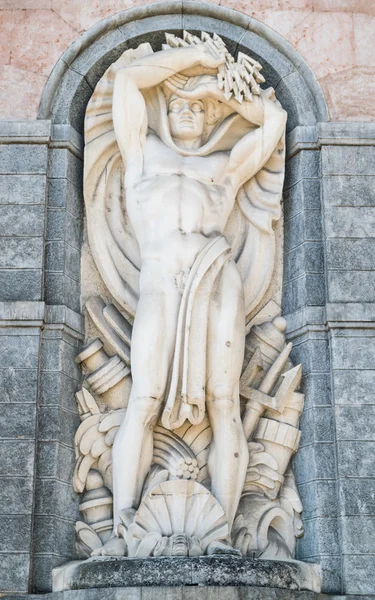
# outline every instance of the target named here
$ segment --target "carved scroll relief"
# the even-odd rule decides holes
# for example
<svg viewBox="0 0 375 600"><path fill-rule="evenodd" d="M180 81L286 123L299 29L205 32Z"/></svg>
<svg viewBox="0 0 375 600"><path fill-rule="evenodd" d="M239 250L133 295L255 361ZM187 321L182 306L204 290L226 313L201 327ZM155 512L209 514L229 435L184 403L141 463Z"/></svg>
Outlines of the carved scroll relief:
<svg viewBox="0 0 375 600"><path fill-rule="evenodd" d="M185 32L183 40L169 34L161 52L154 52L148 43L124 53L101 78L87 109L85 127L85 197L90 251L99 273L87 266L82 280L91 282L100 276L100 295L90 294L85 304L89 342L77 357L84 375L84 387L76 394L81 421L75 437L76 459L74 486L81 499L82 520L76 523L77 549L82 559L96 554L128 556L196 556L221 552L287 560L294 557L296 537L302 536L301 505L290 462L300 443L299 421L303 408L303 395L298 392L302 369L290 362L291 345L285 342L286 323L278 309L281 270L274 265L282 244L275 245L275 224L279 218L284 168L285 114L271 90L261 91L261 65L242 53L235 62L220 38L203 33L201 39Z"/></svg>

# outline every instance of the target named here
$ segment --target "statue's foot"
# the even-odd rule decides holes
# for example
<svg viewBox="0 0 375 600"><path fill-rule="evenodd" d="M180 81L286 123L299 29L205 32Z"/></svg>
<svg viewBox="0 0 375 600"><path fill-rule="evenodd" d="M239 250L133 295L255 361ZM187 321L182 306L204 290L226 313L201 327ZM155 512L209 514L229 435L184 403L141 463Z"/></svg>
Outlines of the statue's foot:
<svg viewBox="0 0 375 600"><path fill-rule="evenodd" d="M218 541L218 540L210 543L207 548L207 555L228 555L241 557L241 552L233 547L228 541L224 540Z"/></svg>
<svg viewBox="0 0 375 600"><path fill-rule="evenodd" d="M119 556L124 557L126 550L126 543L124 539L115 536L111 538L101 547L93 550L91 554L92 557L99 556Z"/></svg>

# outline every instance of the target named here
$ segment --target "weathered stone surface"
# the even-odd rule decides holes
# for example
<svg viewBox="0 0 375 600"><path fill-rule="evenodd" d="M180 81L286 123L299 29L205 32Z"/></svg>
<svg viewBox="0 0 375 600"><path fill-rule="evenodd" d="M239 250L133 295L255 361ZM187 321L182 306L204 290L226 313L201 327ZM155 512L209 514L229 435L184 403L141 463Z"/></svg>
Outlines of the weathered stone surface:
<svg viewBox="0 0 375 600"><path fill-rule="evenodd" d="M335 401L335 405L343 404L347 404L359 406L363 404L370 405L375 403L375 399L373 391L375 384L375 370L351 370L344 371L334 371L333 376L333 382Z"/></svg>
<svg viewBox="0 0 375 600"><path fill-rule="evenodd" d="M355 472L358 477L375 477L375 464L373 458L375 450L375 442L369 441L345 441L337 441L338 472L341 477L351 477Z"/></svg>
<svg viewBox="0 0 375 600"><path fill-rule="evenodd" d="M322 175L375 175L375 147L371 146L341 146L323 146L322 151Z"/></svg>
<svg viewBox="0 0 375 600"><path fill-rule="evenodd" d="M375 302L375 272L366 270L360 271L347 270L349 271L331 271L327 273L328 285L328 298L330 302Z"/></svg>
<svg viewBox="0 0 375 600"><path fill-rule="evenodd" d="M42 269L32 269L28 270L24 269L0 269L0 281L1 297L3 301L10 301L23 299L31 301L34 300L40 300L42 295Z"/></svg>
<svg viewBox="0 0 375 600"><path fill-rule="evenodd" d="M54 573L55 586L64 586L57 589L76 589L133 586L166 586L183 586L190 585L209 586L213 585L226 586L246 586L275 587L292 590L304 588L307 583L306 576L310 566L295 562L257 561L249 558L212 556L208 557L185 558L181 557L177 559L167 557L143 559L112 558L95 558L79 563L62 580L63 572L58 570Z"/></svg>
<svg viewBox="0 0 375 600"><path fill-rule="evenodd" d="M35 174L39 173L43 175L46 171L47 161L47 147L44 145L20 144L12 144L10 145L0 145L0 174L21 174L26 173Z"/></svg>
<svg viewBox="0 0 375 600"><path fill-rule="evenodd" d="M17 476L8 476L0 475L0 514L4 515L15 514L31 514L33 505L33 477Z"/></svg>
<svg viewBox="0 0 375 600"><path fill-rule="evenodd" d="M7 237L5 238L0 238L0 268L40 269L42 267L43 253L43 237L25 238Z"/></svg>
<svg viewBox="0 0 375 600"><path fill-rule="evenodd" d="M29 565L30 557L29 552L25 552L21 553L1 553L0 570L0 578L2 589L5 592L10 591L27 593L28 589L28 582L30 563Z"/></svg>
<svg viewBox="0 0 375 600"><path fill-rule="evenodd" d="M29 439L34 439L35 435L35 426L36 408L34 403L23 404L17 403L3 403L1 406L1 410L2 416L0 422L0 439L14 438Z"/></svg>
<svg viewBox="0 0 375 600"><path fill-rule="evenodd" d="M9 204L43 204L45 200L46 179L45 175L13 175L8 174L4 175L0 175L0 204L6 205Z"/></svg>
<svg viewBox="0 0 375 600"><path fill-rule="evenodd" d="M360 176L343 174L345 175L325 176L322 179L324 202L325 206L374 207L375 203L375 197L374 193L375 185L375 176L365 174Z"/></svg>

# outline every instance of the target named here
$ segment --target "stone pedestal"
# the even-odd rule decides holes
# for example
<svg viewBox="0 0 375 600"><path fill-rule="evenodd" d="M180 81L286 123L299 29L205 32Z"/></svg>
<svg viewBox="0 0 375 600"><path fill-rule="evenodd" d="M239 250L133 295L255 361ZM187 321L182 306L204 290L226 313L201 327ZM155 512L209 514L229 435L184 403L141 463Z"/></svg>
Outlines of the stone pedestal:
<svg viewBox="0 0 375 600"><path fill-rule="evenodd" d="M321 579L320 569L318 565L293 561L288 562L265 560L256 560L249 558L233 556L206 556L193 558L177 557L163 557L142 559L121 557L108 557L92 558L85 561L75 561L53 570L53 592L72 590L102 589L144 586L176 587L189 586L249 586L275 588L282 590L307 590L320 593Z"/></svg>

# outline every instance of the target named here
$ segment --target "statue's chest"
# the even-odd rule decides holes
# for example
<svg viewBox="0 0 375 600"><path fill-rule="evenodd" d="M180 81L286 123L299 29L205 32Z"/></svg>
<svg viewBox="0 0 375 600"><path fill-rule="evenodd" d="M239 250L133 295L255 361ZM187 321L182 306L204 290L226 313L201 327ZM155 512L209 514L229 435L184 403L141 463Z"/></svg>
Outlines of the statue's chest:
<svg viewBox="0 0 375 600"><path fill-rule="evenodd" d="M219 183L222 179L227 161L227 156L223 153L216 153L209 156L201 157L190 156L186 157L179 154L164 144L153 136L149 136L144 152L144 174L148 177L156 175L179 175L194 179L203 183Z"/></svg>

